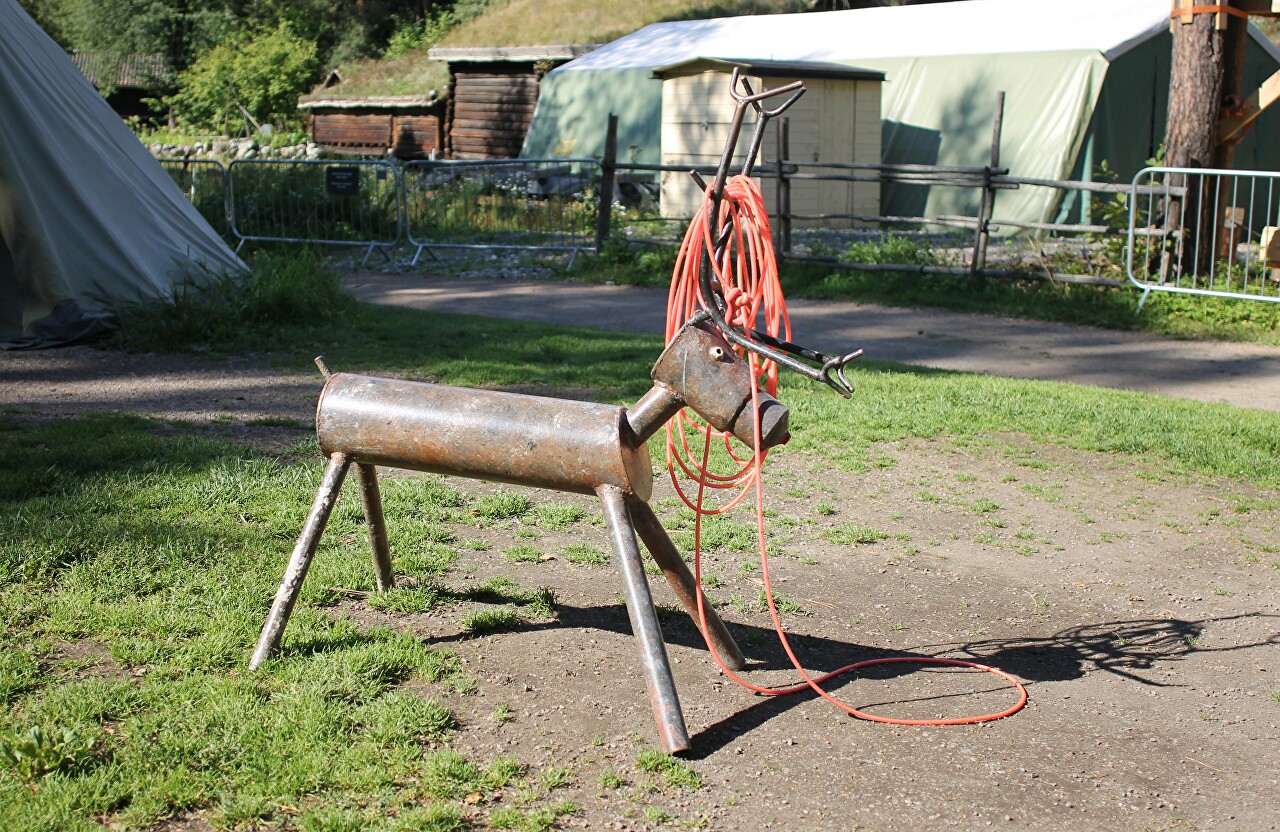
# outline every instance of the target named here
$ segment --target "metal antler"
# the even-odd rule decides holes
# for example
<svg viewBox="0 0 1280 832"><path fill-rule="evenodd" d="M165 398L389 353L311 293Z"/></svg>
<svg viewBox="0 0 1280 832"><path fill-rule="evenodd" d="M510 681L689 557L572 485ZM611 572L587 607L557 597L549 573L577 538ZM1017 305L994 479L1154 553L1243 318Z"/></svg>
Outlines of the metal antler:
<svg viewBox="0 0 1280 832"><path fill-rule="evenodd" d="M724 189L747 109L755 109L757 119L749 150L742 168L742 175L750 175L762 141L766 124L792 106L806 91L800 80L777 88L755 93L747 79L741 76L740 69L736 67L732 70L730 94L737 103L711 192L712 204L707 220L711 238L714 242L714 253L704 253L700 268L700 291L708 316L730 342L813 380L825 383L846 398L851 396L852 388L844 374L845 366L862 354L862 349L840 356L830 356L772 336L755 329L750 329L750 337L731 326L723 317L724 299L711 265L711 256L718 263L722 261L733 229L732 219L717 229ZM765 109L760 102L789 92L795 93L783 103L774 109ZM799 360L796 356L821 364L816 368Z"/></svg>

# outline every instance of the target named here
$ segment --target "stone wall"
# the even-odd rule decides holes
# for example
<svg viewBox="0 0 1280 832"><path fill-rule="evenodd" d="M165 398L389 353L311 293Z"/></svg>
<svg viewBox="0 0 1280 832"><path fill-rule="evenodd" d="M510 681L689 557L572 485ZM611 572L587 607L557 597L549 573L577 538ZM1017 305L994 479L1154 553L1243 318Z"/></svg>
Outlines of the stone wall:
<svg viewBox="0 0 1280 832"><path fill-rule="evenodd" d="M147 146L154 157L165 159L207 159L225 162L241 159L321 159L321 149L313 142L275 148L251 138L238 139L219 139L182 144L154 143Z"/></svg>

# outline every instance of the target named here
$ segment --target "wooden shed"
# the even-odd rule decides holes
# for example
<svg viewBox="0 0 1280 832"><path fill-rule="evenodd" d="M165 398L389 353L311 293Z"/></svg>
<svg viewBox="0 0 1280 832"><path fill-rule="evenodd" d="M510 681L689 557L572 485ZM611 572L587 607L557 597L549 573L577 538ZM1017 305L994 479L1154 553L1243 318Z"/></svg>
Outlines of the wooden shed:
<svg viewBox="0 0 1280 832"><path fill-rule="evenodd" d="M432 158L441 154L445 143L444 128L445 102L433 94L428 96L377 96L342 98L307 97L300 100L298 107L312 115L312 139L318 145L329 152L383 156L390 149L400 159Z"/></svg>
<svg viewBox="0 0 1280 832"><path fill-rule="evenodd" d="M98 51L71 51L70 56L72 61L85 77L100 90L107 90L105 97L109 105L124 119L136 118L145 122L158 123L160 115L149 102L160 97L173 86L174 74L163 55L151 53L118 53Z"/></svg>
<svg viewBox="0 0 1280 832"><path fill-rule="evenodd" d="M719 161L736 104L729 94L730 72L738 66L756 91L782 86L798 79L804 82L808 92L786 112L789 120L789 160L799 162L844 162L877 163L881 161L881 89L884 72L831 63L698 58L655 69L654 76L662 80L661 158L664 165L715 166ZM876 182L823 182L799 180L791 184L791 211L795 214L879 214L880 190ZM681 219L691 217L700 203L701 193L687 173L664 173L661 192L661 216ZM760 157L768 162L777 158L776 132L771 124L765 133ZM750 142L754 119L749 115L739 145L738 169ZM848 220L796 221L796 225L822 224L828 227L849 227L856 224ZM769 210L775 212L776 190L767 180L761 184Z"/></svg>
<svg viewBox="0 0 1280 832"><path fill-rule="evenodd" d="M430 59L448 61L450 68L450 86L447 139L449 157L455 159L515 158L519 155L537 103L539 82L544 75L556 66L591 51L596 45L555 45L516 47L438 47L427 52Z"/></svg>

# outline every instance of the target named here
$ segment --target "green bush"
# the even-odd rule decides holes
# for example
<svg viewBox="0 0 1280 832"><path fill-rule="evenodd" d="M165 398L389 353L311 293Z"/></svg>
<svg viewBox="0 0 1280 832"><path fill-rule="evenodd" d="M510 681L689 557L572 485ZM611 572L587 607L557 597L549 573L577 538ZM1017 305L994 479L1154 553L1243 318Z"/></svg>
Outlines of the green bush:
<svg viewBox="0 0 1280 832"><path fill-rule="evenodd" d="M671 282L677 256L677 246L637 244L631 242L621 233L615 231L606 241L597 258L581 258L572 276L578 279L600 283L611 283L644 286L667 286Z"/></svg>
<svg viewBox="0 0 1280 832"><path fill-rule="evenodd" d="M873 241L858 241L850 244L840 259L847 263L926 265L935 265L938 260L931 250L916 240L908 237L892 235L887 235L881 239Z"/></svg>
<svg viewBox="0 0 1280 832"><path fill-rule="evenodd" d="M192 272L173 288L170 297L122 305L118 310L122 327L113 339L116 346L130 351L181 350L203 347L217 347L220 342L229 341L246 329L268 330L300 321L324 322L351 308L354 302L342 289L340 277L317 256L308 251L261 252L253 261L251 271L243 274Z"/></svg>
<svg viewBox="0 0 1280 832"><path fill-rule="evenodd" d="M394 60L402 57L411 51L424 51L437 45L450 30L455 22L451 10L446 9L428 18L400 24L391 35L382 57L386 60Z"/></svg>
<svg viewBox="0 0 1280 832"><path fill-rule="evenodd" d="M275 29L244 40L236 36L212 48L177 77L178 92L164 100L182 124L197 130L227 132L228 124L238 124L241 117L237 102L255 119L263 123L276 123L292 127L297 125L297 99L305 90L316 68L317 45L296 35L288 24L282 24Z"/></svg>

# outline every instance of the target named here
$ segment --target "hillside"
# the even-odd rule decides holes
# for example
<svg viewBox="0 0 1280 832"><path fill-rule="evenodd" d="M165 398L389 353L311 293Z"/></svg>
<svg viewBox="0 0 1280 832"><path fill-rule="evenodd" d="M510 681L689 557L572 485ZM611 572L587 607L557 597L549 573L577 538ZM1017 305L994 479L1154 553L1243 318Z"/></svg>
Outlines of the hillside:
<svg viewBox="0 0 1280 832"><path fill-rule="evenodd" d="M654 22L758 14L794 13L813 8L810 0L616 0L510 0L492 3L484 13L456 25L438 44L445 47L531 46L561 44L606 43ZM448 82L447 65L427 59L427 48L412 49L394 60L361 61L340 66L343 82L327 89L313 91L311 98L349 98L382 95L426 95L433 89L442 91Z"/></svg>
<svg viewBox="0 0 1280 832"><path fill-rule="evenodd" d="M643 3L632 0L510 0L489 9L485 14L459 25L442 40L439 45L449 47L607 43L654 22L734 16L746 14L770 14L807 11L813 4L804 0L647 0Z"/></svg>

